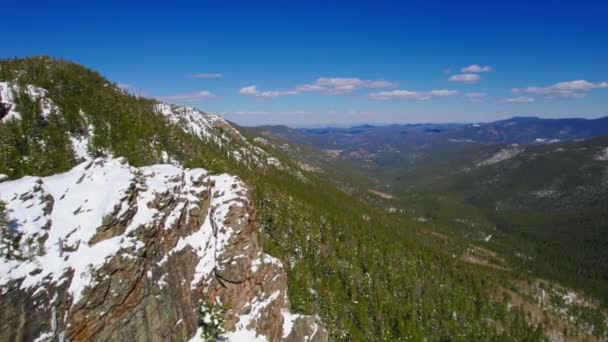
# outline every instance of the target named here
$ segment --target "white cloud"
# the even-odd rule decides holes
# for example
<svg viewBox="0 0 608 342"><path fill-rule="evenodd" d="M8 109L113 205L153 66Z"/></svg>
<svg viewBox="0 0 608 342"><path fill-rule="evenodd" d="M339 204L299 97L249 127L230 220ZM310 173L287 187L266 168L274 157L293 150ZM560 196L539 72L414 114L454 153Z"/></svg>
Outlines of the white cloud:
<svg viewBox="0 0 608 342"><path fill-rule="evenodd" d="M324 87L319 85L313 84L307 84L305 85L298 86L297 85L296 90L300 92L304 92L321 91L325 89Z"/></svg>
<svg viewBox="0 0 608 342"><path fill-rule="evenodd" d="M270 99L277 97L295 95L308 92L319 92L332 95L345 94L361 89L381 89L396 86L396 83L383 80L364 80L357 78L331 78L323 77L318 79L312 84L307 84L296 86L295 89L291 90L259 91L255 85L244 87L239 90L239 94L253 96L260 98Z"/></svg>
<svg viewBox="0 0 608 342"><path fill-rule="evenodd" d="M258 115L271 115L275 114L280 115L300 115L309 114L313 113L308 111L302 110L277 111L254 111L243 110L239 111L234 111L222 112L218 114L225 116L226 115L237 115L241 116ZM316 114L320 112L315 111Z"/></svg>
<svg viewBox="0 0 608 342"><path fill-rule="evenodd" d="M298 94L299 92L295 90L279 91L280 90L268 91L261 91L257 89L257 86L253 85L251 86L244 87L239 90L239 94L244 95L250 96L254 96L258 98L266 99L270 99L278 97L294 95Z"/></svg>
<svg viewBox="0 0 608 342"><path fill-rule="evenodd" d="M454 75L448 78L448 81L452 82L471 83L476 83L481 80L481 76L477 74L468 73L466 74L460 74Z"/></svg>
<svg viewBox="0 0 608 342"><path fill-rule="evenodd" d="M203 79L213 79L222 78L224 74L220 73L197 73L199 74L195 74L188 76L192 78Z"/></svg>
<svg viewBox="0 0 608 342"><path fill-rule="evenodd" d="M525 96L518 96L520 97L516 97L510 98L500 99L499 102L504 103L530 103L535 102L535 99L531 97Z"/></svg>
<svg viewBox="0 0 608 342"><path fill-rule="evenodd" d="M383 80L364 80L357 78L347 78L337 77L333 78L321 77L316 80L314 84L307 84L296 87L297 90L303 92L317 91L329 94L343 94L366 88L369 89L379 89L393 87L398 84Z"/></svg>
<svg viewBox="0 0 608 342"><path fill-rule="evenodd" d="M252 86L248 86L244 87L239 90L239 94L244 95L255 95L260 92L258 91L256 86L254 85Z"/></svg>
<svg viewBox="0 0 608 342"><path fill-rule="evenodd" d="M490 72L494 70L491 66L481 66L477 64L473 64L468 66L461 69L461 72L466 73L477 73Z"/></svg>
<svg viewBox="0 0 608 342"><path fill-rule="evenodd" d="M487 94L483 92L472 92L470 93L466 93L465 95L469 100L471 102L476 103L482 103Z"/></svg>
<svg viewBox="0 0 608 342"><path fill-rule="evenodd" d="M524 88L515 88L511 91L515 93L523 93L539 95L543 95L550 98L562 97L563 98L578 98L585 97L587 93L595 89L608 88L608 82L593 83L585 80L575 80L573 81L568 81L556 83L552 85L544 87L539 87L535 86Z"/></svg>
<svg viewBox="0 0 608 342"><path fill-rule="evenodd" d="M165 101L191 102L201 101L205 101L215 99L217 96L211 92L206 90L192 93L188 93L178 94L164 97L160 98Z"/></svg>
<svg viewBox="0 0 608 342"><path fill-rule="evenodd" d="M425 92L412 91L406 90L399 90L385 91L368 94L370 98L376 100L394 100L398 99L405 100L413 100L422 101L429 100L435 98L447 97L454 96L458 94L458 92L454 90L440 89L442 90L433 90Z"/></svg>

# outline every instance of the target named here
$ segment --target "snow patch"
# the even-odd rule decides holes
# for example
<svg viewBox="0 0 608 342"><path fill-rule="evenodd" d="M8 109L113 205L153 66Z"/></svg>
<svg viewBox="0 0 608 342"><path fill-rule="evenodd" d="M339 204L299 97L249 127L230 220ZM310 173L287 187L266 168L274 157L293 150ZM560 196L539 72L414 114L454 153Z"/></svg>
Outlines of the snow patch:
<svg viewBox="0 0 608 342"><path fill-rule="evenodd" d="M499 151L489 158L475 165L479 167L483 166L487 166L499 163L513 158L523 152L523 149L516 145L512 145L510 148L506 148Z"/></svg>
<svg viewBox="0 0 608 342"><path fill-rule="evenodd" d="M228 341L239 342L265 342L268 340L264 336L260 335L256 335L256 331L246 330L237 330L233 332L229 332L226 337Z"/></svg>
<svg viewBox="0 0 608 342"><path fill-rule="evenodd" d="M556 198L560 196L560 192L556 190L550 189L543 189L545 190L540 190L531 192L531 194L537 198L548 199L552 199Z"/></svg>

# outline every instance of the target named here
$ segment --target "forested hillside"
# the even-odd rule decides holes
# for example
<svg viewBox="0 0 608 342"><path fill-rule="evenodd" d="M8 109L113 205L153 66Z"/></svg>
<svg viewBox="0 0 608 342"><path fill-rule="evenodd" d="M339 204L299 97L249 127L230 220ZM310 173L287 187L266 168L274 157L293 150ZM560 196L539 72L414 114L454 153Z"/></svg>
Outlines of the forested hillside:
<svg viewBox="0 0 608 342"><path fill-rule="evenodd" d="M442 230L470 236L476 234L468 230L480 230L479 234L493 235L492 247L513 258L511 262L524 265L523 270L538 276L549 277L590 292L606 304L608 300L606 240L608 197L608 139L604 136L583 140L573 138L601 135L605 120L515 118L491 123L451 127L436 125L436 131L429 125L373 126L338 129L295 130L282 127L260 127L253 130L281 146L280 139L307 144L290 149L291 156L341 180L357 184L393 200L380 202L380 197L367 195L369 201L414 213L430 221ZM566 142L535 137L559 137ZM458 139L445 140L451 135L455 137L458 132ZM467 219L470 224L457 222Z"/></svg>
<svg viewBox="0 0 608 342"><path fill-rule="evenodd" d="M289 297L292 312L318 315L329 332L330 340L371 341L375 340L488 341L536 341L558 336L574 339L591 338L606 339L605 316L593 310L592 318L563 319L549 309L571 309L572 302L542 306L543 315L531 315L525 305L539 305L535 293L523 293L522 285L531 290L536 279L511 270L469 262L460 256L470 246L466 241L448 238L410 212L390 212L338 187L330 176L307 169L275 145L245 137L222 119L195 110L169 106L168 112L159 109L159 101L129 95L97 73L71 62L44 57L0 61L0 79L12 93L10 103L3 97L2 120L0 124L0 172L13 179L28 175L50 175L69 170L83 158L108 155L124 157L131 165L142 166L160 163L171 163L204 168L214 173L227 172L240 177L251 191L261 230L261 237L265 252L281 260L287 272ZM204 116L210 125L196 134L192 123ZM590 312L594 306L576 302L581 312ZM548 287L559 300L563 293Z"/></svg>

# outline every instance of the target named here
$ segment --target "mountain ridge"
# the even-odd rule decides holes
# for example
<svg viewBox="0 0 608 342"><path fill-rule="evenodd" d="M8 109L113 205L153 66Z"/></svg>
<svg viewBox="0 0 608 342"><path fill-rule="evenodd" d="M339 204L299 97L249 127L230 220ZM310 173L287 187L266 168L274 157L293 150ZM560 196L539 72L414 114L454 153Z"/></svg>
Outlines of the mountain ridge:
<svg viewBox="0 0 608 342"><path fill-rule="evenodd" d="M151 133L143 161L132 153L130 158L145 164L164 162L173 165L130 166L125 158L116 158L118 139L99 141L104 135L117 136L112 127L120 127L122 118L102 118L88 114L81 108L73 108L71 114L62 104L61 88L71 82L47 81L55 87L48 90L24 80L11 80L0 83L3 114L0 125L6 134L0 148L4 173L0 189L4 217L1 271L5 321L0 327L4 335L19 340L105 340L109 339L150 340L196 339L205 332L199 313L207 304L229 310L221 314L225 338L232 340L264 340L323 341L328 339L318 318L290 313L287 295L287 279L280 261L262 253L258 240L254 205L249 191L241 181L225 174L213 176L203 169L183 169L184 154L167 152L167 146L184 143L203 148L207 164L222 170L227 164L238 165L261 172L269 168L284 169L280 161L253 145L221 117L190 108L131 97L116 87L92 74L110 95L117 100L132 99L135 112L158 120L155 125L172 128L168 137L172 143L154 144L161 138L153 131L139 132L138 142ZM42 64L46 70L80 68L68 62L33 57L33 69ZM35 158L47 156L49 147L60 150L63 163L49 165ZM46 177L19 177L24 173L23 161L34 163L33 172ZM25 314L37 318L24 325L15 320ZM29 139L25 150L19 144L20 129ZM62 136L59 143L47 139L49 129L56 136ZM179 279L179 274L192 279L192 287ZM152 313L164 302L163 317ZM0 73L11 73L10 69L0 63ZM18 76L40 84L22 71ZM20 153L20 160L11 160L11 152ZM96 191L96 201L88 197L89 191ZM144 121L140 120L128 124L142 127ZM166 262L180 272L166 270ZM110 127L109 132L99 132L99 127ZM25 60L13 60L8 63L24 64ZM38 302L44 303L44 310L36 309ZM160 241L149 240L154 236L162 237ZM70 120L75 121L75 129L70 128ZM213 185L225 182L219 190ZM155 328L143 329L148 324Z"/></svg>
<svg viewBox="0 0 608 342"><path fill-rule="evenodd" d="M208 279L225 283L218 292L203 291L202 296L232 298L227 312L211 305L198 307L158 285L163 269L154 261L168 253L147 251L144 258L126 258L126 265L142 263L152 265L152 283L145 272L127 271L125 276L141 279L133 282L160 289L169 306L184 309L187 338L202 339L206 334L244 332L252 339L288 340L299 341L314 338L334 340L464 339L505 341L526 339L543 341L546 336L602 336L601 325L577 318L569 323L542 307L548 318L532 317L512 298L530 292L527 298L537 298L541 292L514 278L507 267L489 269L481 258L465 251L479 243L441 237L431 224L401 208L380 206L378 201L397 201L393 198L368 199L375 195L351 180L338 177L351 174L328 163L325 174L294 157L317 151L244 128L213 124L202 110L166 105L166 116L158 112L158 101L130 96L96 73L66 61L40 58L0 61L0 81L13 82L26 90L28 84L45 89L58 110L42 118L40 101L20 91L14 108L22 118L0 123L0 171L15 182L43 180L30 194L16 196L9 190L2 191L9 210L0 211L9 220L3 231L9 251L14 247L17 232L10 230L15 211L37 210L38 206L22 209L19 203L39 198L29 196L45 189L56 176L80 170L83 157L104 163L117 163L134 171L136 184L151 183L147 186L125 186L138 196L120 199L132 203L123 215L156 210L161 214L146 216L148 224L129 231L135 235L130 237L122 219L107 217L113 227L80 227L99 236L78 244L80 249L125 235L125 241L141 237L151 245L159 243L145 232L169 237L170 245L181 247L167 258L180 258L170 269L171 277L191 279L195 264L209 256L201 239L184 239L199 226L191 216L222 217L221 213L236 211L237 217L228 217L225 226L242 227L234 254L221 253L215 260L230 270ZM238 176L249 193L247 206L223 204L218 211L201 204L202 210L186 210L200 187L217 187L182 177L202 168L209 179ZM238 256L254 253L255 239L264 252L280 260L289 285L274 296L285 277L276 272L267 273L281 281L254 283L263 289L257 301L247 289L241 297L226 289L241 283L257 266L256 258ZM153 325L169 322L143 318L134 310L96 310L89 306L91 313L105 323L109 316L133 315L135 320L147 324L116 332L141 336L155 335ZM28 329L54 332L53 306L44 301L36 310L40 310ZM77 320L84 323L81 338L95 339L94 331L101 331L100 340L108 332L85 316ZM96 201L83 199L80 206L64 210L67 215L86 215ZM273 318L256 320L255 328L241 330L239 325L258 315ZM550 305L569 314L580 301ZM288 307L291 316L284 316L282 329L296 334L283 336L278 312ZM260 225L256 235L244 234L254 229L246 223L246 213ZM10 305L19 308L28 303L24 296L13 296ZM558 299L569 295L552 285L544 287ZM166 282L188 293L192 283ZM160 200L145 201L139 196L152 190ZM51 192L59 210L63 191ZM75 179L73 189L89 182L86 177ZM164 229L162 222L172 222L176 219L180 226ZM100 275L111 278L114 262ZM264 298L278 304L265 311ZM20 331L12 326L3 326L10 335ZM116 291L121 299L133 291ZM204 201L213 201L216 195L203 195ZM171 327L164 336L176 339ZM113 296L98 302L112 304ZM79 236L72 235L63 238L71 242ZM338 160L338 151L326 156ZM595 312L592 305L580 312ZM142 303L155 302L149 295ZM7 258L18 255L13 248ZM103 288L108 284L103 281L96 284ZM48 247L57 245L47 239ZM560 329L566 323L568 331Z"/></svg>

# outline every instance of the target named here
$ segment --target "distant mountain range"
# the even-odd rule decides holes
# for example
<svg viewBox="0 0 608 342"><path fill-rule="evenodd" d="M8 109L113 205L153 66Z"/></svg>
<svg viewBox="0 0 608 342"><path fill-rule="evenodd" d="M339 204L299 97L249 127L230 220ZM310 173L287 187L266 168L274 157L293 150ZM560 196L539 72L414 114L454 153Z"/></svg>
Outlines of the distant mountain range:
<svg viewBox="0 0 608 342"><path fill-rule="evenodd" d="M516 117L508 119L477 125L473 124L465 125L450 133L451 136L463 139L473 140L484 143L531 143L564 141L580 139L587 139L608 134L608 117L593 119L568 118L564 119L544 119L536 117Z"/></svg>
<svg viewBox="0 0 608 342"><path fill-rule="evenodd" d="M397 124L381 126L367 125L360 125L348 128L308 128L294 129L283 126L263 126L252 129L259 133L269 133L277 137L291 141L324 149L340 150L343 155L347 154L364 156L394 149L402 152L440 149L460 146L466 144L543 144L588 139L608 134L608 117L593 119L568 118L564 119L544 119L536 117L515 117L509 119L486 123L470 124Z"/></svg>
<svg viewBox="0 0 608 342"><path fill-rule="evenodd" d="M420 124L379 126L365 125L348 128L302 129L297 130L279 126L255 128L270 141L273 136L309 146L289 155L293 158L298 158L312 170L343 179L347 182L367 185L370 193L367 198L373 202L387 202L389 212L400 211L417 213L420 220L445 229L443 233L463 236L467 239L482 239L486 248L496 251L526 272L557 280L564 284L582 288L608 303L607 240L608 214L608 117L593 119L543 119L535 117L516 117L495 122L474 124Z"/></svg>

